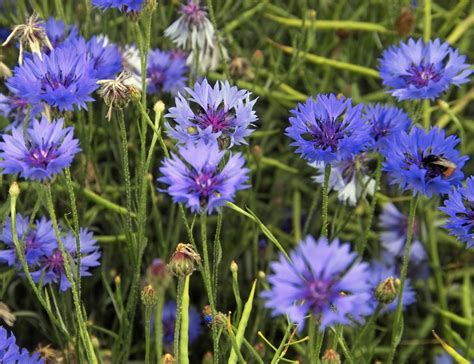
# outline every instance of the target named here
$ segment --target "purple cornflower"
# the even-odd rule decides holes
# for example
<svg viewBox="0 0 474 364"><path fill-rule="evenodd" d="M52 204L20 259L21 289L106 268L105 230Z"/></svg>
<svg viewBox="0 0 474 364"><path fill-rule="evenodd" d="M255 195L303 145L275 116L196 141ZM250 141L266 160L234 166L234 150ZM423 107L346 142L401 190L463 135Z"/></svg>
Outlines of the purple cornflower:
<svg viewBox="0 0 474 364"><path fill-rule="evenodd" d="M46 254L42 256L38 259L37 270L31 273L35 282L39 283L43 275L43 284L59 283L61 291L65 291L71 287L71 283L66 276L64 265L64 261L60 250L57 241L55 247ZM101 254L97 242L94 238L92 233L86 229L81 228L79 233L81 258L80 263L80 277L92 276L89 269L100 265L100 260ZM76 239L70 231L62 239L65 250L72 258L76 263ZM70 271L74 271L73 266Z"/></svg>
<svg viewBox="0 0 474 364"><path fill-rule="evenodd" d="M188 0L186 4L182 4L179 11L181 16L165 30L165 35L180 48L191 50L201 49L202 50L208 46L214 44L215 37L214 36L215 31L213 26L207 15L207 11L205 7L201 5L199 0Z"/></svg>
<svg viewBox="0 0 474 364"><path fill-rule="evenodd" d="M397 136L402 131L407 131L411 124L411 120L406 112L399 108L377 103L375 106L370 104L365 107L365 112L364 116L370 127L370 133L373 140L373 144L372 148L378 150L382 149L387 143L387 139Z"/></svg>
<svg viewBox="0 0 474 364"><path fill-rule="evenodd" d="M7 330L2 326L0 326L0 363L9 364L14 364L18 363L25 364L43 364L44 362L37 352L30 356L29 352L24 348L20 349L16 343L16 339L13 333L9 334Z"/></svg>
<svg viewBox="0 0 474 364"><path fill-rule="evenodd" d="M321 162L330 163L340 160L350 159L352 155L356 154L369 144L371 140L368 124L362 119L362 105L352 106L351 100L343 97L338 98L333 94L327 95L319 94L315 100L311 97L303 104L299 103L296 109L291 110L292 116L289 120L291 125L286 130L285 134L295 141L291 145L297 147L296 151L310 162Z"/></svg>
<svg viewBox="0 0 474 364"><path fill-rule="evenodd" d="M111 8L115 8L123 12L139 12L142 10L145 0L92 0L92 5L102 10L106 10Z"/></svg>
<svg viewBox="0 0 474 364"><path fill-rule="evenodd" d="M54 17L50 17L44 25L49 39L54 49L55 48L60 45L78 37L78 31L77 26L67 25L60 19L55 19Z"/></svg>
<svg viewBox="0 0 474 364"><path fill-rule="evenodd" d="M469 69L469 64L465 63L466 57L459 54L458 49L451 48L447 42L442 43L439 39L425 43L420 39L416 41L410 38L407 43L401 42L398 47L393 46L384 52L380 61L379 72L385 86L389 88L389 92L399 100L428 99L434 99L448 89L451 84L458 86L469 81L468 77L474 71Z"/></svg>
<svg viewBox="0 0 474 364"><path fill-rule="evenodd" d="M155 94L162 91L174 94L183 89L187 81L186 73L189 71L185 59L177 57L173 57L172 53L168 51L162 51L158 49L150 51L148 60L147 71L148 87L147 92L151 94Z"/></svg>
<svg viewBox="0 0 474 364"><path fill-rule="evenodd" d="M173 345L176 316L176 310L177 306L175 301L169 301L164 305L162 314L163 336L163 343L166 345ZM189 344L193 344L200 335L202 330L202 321L199 313L193 306L189 306L189 326L188 330L189 340Z"/></svg>
<svg viewBox="0 0 474 364"><path fill-rule="evenodd" d="M94 36L89 40L87 42L84 38L80 37L70 41L66 46L70 47L71 46L75 48L78 54L85 54L88 62L91 68L91 76L96 79L107 79L114 78L114 76L122 70L122 56L117 46L109 42L107 38L103 36Z"/></svg>
<svg viewBox="0 0 474 364"><path fill-rule="evenodd" d="M5 95L0 93L0 115L7 119L11 122L5 130L9 130L20 125L24 122L27 115L27 110L29 105L26 100L16 95ZM44 104L40 103L31 107L30 107L28 123L42 112L44 108Z"/></svg>
<svg viewBox="0 0 474 364"><path fill-rule="evenodd" d="M375 187L375 180L369 177L369 165L370 159L367 154L363 153L355 156L347 160L333 162L330 176L329 185L330 190L338 191L338 199L349 204L351 206L355 206L358 200L364 195L373 195ZM320 185L324 185L325 164L322 162L314 162L309 165L317 169L317 175L313 177L313 180Z"/></svg>
<svg viewBox="0 0 474 364"><path fill-rule="evenodd" d="M64 46L52 50L50 54L42 54L42 59L34 53L31 58L25 59L24 64L14 69L14 75L6 80L7 86L13 94L18 95L33 106L39 103L44 102L60 111L70 110L73 111L75 106L86 109L86 102L95 100L90 95L98 86L96 83L97 79L92 74L92 64L88 61L87 54L78 52L77 48L70 46Z"/></svg>
<svg viewBox="0 0 474 364"><path fill-rule="evenodd" d="M373 261L370 266L370 278L373 292L377 288L379 284L388 278L399 279L399 274L397 273L394 265L388 266L381 262L377 261ZM411 281L408 277L405 282L403 293L402 303L404 308L412 304L416 301L416 296L414 291L411 285ZM388 304L384 307L383 312L387 312L395 311L397 304L399 300L399 296L397 294L397 298L392 302ZM371 303L374 310L377 306L378 302L374 295L372 297Z"/></svg>
<svg viewBox="0 0 474 364"><path fill-rule="evenodd" d="M17 234L19 240L23 247L26 261L29 266L34 266L37 262L39 257L49 252L56 243L52 222L43 217L39 220L35 220L35 224L29 231L29 218L16 214ZM0 262L4 262L10 266L19 265L19 263L15 248L10 218L8 218L1 234L0 239L5 245L4 249L0 251Z"/></svg>
<svg viewBox="0 0 474 364"><path fill-rule="evenodd" d="M256 99L250 100L251 93L246 90L240 90L226 82L217 82L212 88L205 78L201 83L197 82L193 89L185 88L185 95L180 93L175 99L176 106L171 108L166 116L174 120L176 124L172 126L167 122L168 134L182 144L191 142L216 140L223 149L235 145L246 144L245 138L253 132L254 122L258 119L253 109Z"/></svg>
<svg viewBox="0 0 474 364"><path fill-rule="evenodd" d="M468 157L461 155L455 148L460 140L454 136L445 136L444 130L433 128L427 131L416 126L411 129L409 134L403 130L397 137L388 141L387 146L382 152L385 156L384 169L389 174L391 183L396 183L404 190L412 190L414 195L418 193L429 196L448 193L452 187L460 184L464 176L462 169Z"/></svg>
<svg viewBox="0 0 474 364"><path fill-rule="evenodd" d="M34 120L24 134L22 126L12 129L12 135L4 134L0 143L0 167L3 168L2 174L12 174L19 173L21 177L32 180L45 181L51 179L54 175L59 173L65 168L70 166L74 157L80 150L78 140L73 138L73 127L63 128L63 119L50 122L44 116L40 121Z"/></svg>
<svg viewBox="0 0 474 364"><path fill-rule="evenodd" d="M380 238L382 246L387 253L389 253L390 257L398 258L402 258L404 254L409 221L407 216L400 212L394 204L388 201L383 207L382 212L379 217L379 221L378 226L380 230ZM426 253L420 240L420 227L419 222L416 218L415 221L413 239L410 249L410 262L418 263L426 259Z"/></svg>
<svg viewBox="0 0 474 364"><path fill-rule="evenodd" d="M371 304L372 294L371 296L370 271L367 263L353 263L358 255L350 250L350 244L341 244L337 238L330 243L323 236L317 241L311 236L307 236L290 254L292 262L289 262L281 253L279 261L271 263L273 273L269 275L268 280L272 289L261 294L265 301L265 307L272 309L272 315L287 315L291 321L298 324L300 331L303 327L305 317L311 313L319 322L319 330L339 324L349 324L353 321L363 321L363 316L370 315L373 311Z"/></svg>
<svg viewBox="0 0 474 364"><path fill-rule="evenodd" d="M159 171L164 175L157 180L169 186L162 190L168 193L176 203L183 203L193 212L199 212L206 211L210 214L221 207L228 201L232 201L237 191L247 188L248 175L249 169L244 167L245 160L240 153L230 154L224 165L223 158L226 151L220 151L216 143L207 144L201 141L197 143L179 147L179 156L172 153L171 158L165 159Z"/></svg>
<svg viewBox="0 0 474 364"><path fill-rule="evenodd" d="M448 199L444 201L444 207L439 208L449 216L445 226L450 232L450 234L455 236L462 242L467 244L467 248L474 246L474 177L469 177L466 181L466 187L457 188L450 191Z"/></svg>

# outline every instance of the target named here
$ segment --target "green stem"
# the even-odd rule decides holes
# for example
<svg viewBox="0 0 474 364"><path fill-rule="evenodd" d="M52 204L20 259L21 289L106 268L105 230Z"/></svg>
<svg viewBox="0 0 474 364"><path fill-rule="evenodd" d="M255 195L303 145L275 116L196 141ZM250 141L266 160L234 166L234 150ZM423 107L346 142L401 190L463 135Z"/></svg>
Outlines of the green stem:
<svg viewBox="0 0 474 364"><path fill-rule="evenodd" d="M325 237L328 237L328 204L329 192L329 188L331 169L331 164L327 163L325 167L324 182L323 188L322 203L322 226L321 235Z"/></svg>
<svg viewBox="0 0 474 364"><path fill-rule="evenodd" d="M181 307L181 324L180 331L179 354L179 364L189 364L188 342L189 318L189 285L190 275L186 275L184 282L184 285L182 294Z"/></svg>
<svg viewBox="0 0 474 364"><path fill-rule="evenodd" d="M424 25L423 38L424 42L428 42L430 40L431 36L431 0L425 0L424 3Z"/></svg>
<svg viewBox="0 0 474 364"><path fill-rule="evenodd" d="M387 362L388 364L392 364L395 356L396 350L401 340L403 333L403 293L405 286L407 276L408 266L410 258L410 252L413 235L416 211L419 196L417 193L411 200L410 204L409 221L402 267L400 278L400 285L398 289L398 298L393 327L391 345L389 356Z"/></svg>
<svg viewBox="0 0 474 364"><path fill-rule="evenodd" d="M371 202L370 207L367 223L365 227L364 232L362 238L362 242L359 249L359 255L362 257L366 248L368 240L369 233L371 229L375 212L377 201L377 193L380 183L382 171L382 157L378 153L376 163L377 161L375 176L374 190Z"/></svg>
<svg viewBox="0 0 474 364"><path fill-rule="evenodd" d="M83 314L82 307L78 294L76 282L71 271L71 263L74 264L71 256L67 253L63 244L59 229L52 196L51 185L46 185L47 205L53 227L64 264L64 268L65 274L71 285L74 307L80 335L84 345L89 363L98 363L92 343Z"/></svg>
<svg viewBox="0 0 474 364"><path fill-rule="evenodd" d="M147 305L145 305L145 364L149 364L151 363L151 359L150 355L151 351L151 316L153 308L153 306Z"/></svg>
<svg viewBox="0 0 474 364"><path fill-rule="evenodd" d="M423 116L423 124L424 128L428 130L430 128L431 122L431 113L430 102L428 99L424 99L422 104Z"/></svg>
<svg viewBox="0 0 474 364"><path fill-rule="evenodd" d="M309 338L308 343L309 349L308 347L309 363L312 364L317 364L319 358L318 357L315 352L317 339L319 332L319 331L317 327L316 321L313 315L311 315L308 325L308 336Z"/></svg>
<svg viewBox="0 0 474 364"><path fill-rule="evenodd" d="M163 310L165 298L164 292L158 292L158 300L155 313L154 327L155 341L155 347L157 362L160 361L163 354L163 340L162 336L163 328L162 320Z"/></svg>
<svg viewBox="0 0 474 364"><path fill-rule="evenodd" d="M176 314L173 345L173 352L175 356L175 360L179 363L179 359L180 347L179 343L180 339L180 329L182 314L182 302L184 285L184 281L185 281L184 277L179 277L178 280L177 292L176 305L177 303Z"/></svg>

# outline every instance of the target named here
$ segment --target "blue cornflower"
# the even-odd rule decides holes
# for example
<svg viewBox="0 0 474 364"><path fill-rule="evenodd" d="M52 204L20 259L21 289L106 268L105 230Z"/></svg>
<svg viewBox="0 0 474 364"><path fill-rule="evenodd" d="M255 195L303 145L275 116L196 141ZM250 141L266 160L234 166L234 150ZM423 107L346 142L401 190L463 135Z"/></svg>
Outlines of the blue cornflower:
<svg viewBox="0 0 474 364"><path fill-rule="evenodd" d="M173 119L176 123L173 127L167 122L168 134L180 143L184 144L201 140L217 140L222 147L230 147L234 145L246 144L245 138L253 132L254 122L258 119L253 109L256 99L250 100L251 93L246 90L240 90L226 82L217 82L212 88L205 78L201 83L197 82L193 89L185 88L186 97L180 93L175 99L176 106L171 108L166 116Z"/></svg>
<svg viewBox="0 0 474 364"><path fill-rule="evenodd" d="M69 110L74 110L74 106L86 109L86 102L95 100L90 95L98 86L96 83L97 79L92 74L92 65L88 60L87 54L78 52L76 48L72 46L64 46L52 50L50 54L43 54L41 59L37 54L33 54L31 58L26 58L23 65L15 68L13 76L7 79L6 84L12 93L20 96L33 106L39 103L44 102L60 111Z"/></svg>
<svg viewBox="0 0 474 364"><path fill-rule="evenodd" d="M443 211L450 217L446 223L445 226L450 232L450 234L456 236L461 241L467 244L467 248L474 246L474 177L471 177L466 180L466 187L463 187L450 191L448 199L444 202L445 206L439 209Z"/></svg>
<svg viewBox="0 0 474 364"><path fill-rule="evenodd" d="M54 17L50 17L44 25L49 39L54 49L55 48L60 45L78 37L78 30L76 26L67 25L60 19L55 19Z"/></svg>
<svg viewBox="0 0 474 364"><path fill-rule="evenodd" d="M7 119L11 122L6 129L7 130L18 126L23 124L27 115L27 110L29 105L26 100L16 95L5 95L0 92L0 115ZM30 107L28 123L42 112L45 106L41 103Z"/></svg>
<svg viewBox="0 0 474 364"><path fill-rule="evenodd" d="M176 57L169 51L162 51L158 49L150 51L148 61L147 69L148 87L147 92L151 94L163 91L175 94L179 91L184 88L187 81L186 73L189 71L184 58Z"/></svg>
<svg viewBox="0 0 474 364"><path fill-rule="evenodd" d="M35 224L29 231L29 218L16 214L17 233L18 239L22 244L27 264L31 266L35 265L41 256L48 253L56 245L56 240L52 224L52 222L43 217L39 220L35 220ZM11 219L8 218L1 234L0 239L5 245L4 249L0 251L0 262L4 262L11 266L19 264L17 257L12 235Z"/></svg>
<svg viewBox="0 0 474 364"><path fill-rule="evenodd" d="M399 211L393 203L389 202L383 205L382 212L379 217L379 221L378 226L380 230L380 238L382 246L389 256L387 256L387 260L394 260L388 258L402 258L404 254L409 221L408 217ZM419 222L416 218L415 221L413 239L410 249L410 262L419 263L426 259L426 252L420 240L420 227Z"/></svg>
<svg viewBox="0 0 474 364"><path fill-rule="evenodd" d="M339 324L350 324L352 320L361 322L364 315L370 315L373 311L371 304L372 299L369 266L365 263L353 263L358 255L350 250L350 244L341 244L337 238L330 244L323 236L317 241L311 236L307 236L290 254L292 262L289 262L281 253L279 261L271 263L272 273L267 277L272 289L261 294L265 301L265 307L272 309L272 315L287 315L291 321L298 324L300 331L303 327L305 317L311 313L319 322L319 330Z"/></svg>
<svg viewBox="0 0 474 364"><path fill-rule="evenodd" d="M299 103L296 109L291 110L292 116L289 120L291 125L286 130L285 134L295 141L291 145L297 147L296 151L310 162L320 162L331 163L335 161L348 159L368 145L371 140L368 124L362 119L362 105L352 106L351 100L343 97L338 98L333 94L328 95L320 94L314 99L310 98L303 104Z"/></svg>
<svg viewBox="0 0 474 364"><path fill-rule="evenodd" d="M162 320L163 330L163 341L165 345L173 345L176 316L176 310L177 306L175 301L167 301L163 308ZM202 329L202 321L199 313L193 306L189 306L189 333L188 331L189 339L189 344L191 344L200 336Z"/></svg>
<svg viewBox="0 0 474 364"><path fill-rule="evenodd" d="M86 41L84 38L80 37L72 40L65 45L68 47L75 47L77 54L85 54L88 62L90 64L91 76L96 79L109 79L114 78L114 76L122 70L122 55L116 45L109 42L108 39L102 36L93 36L90 40Z"/></svg>
<svg viewBox="0 0 474 364"><path fill-rule="evenodd" d="M370 266L370 275L372 290L375 291L379 284L388 278L399 279L399 274L397 273L394 265L389 266L381 262L377 261L373 261ZM411 285L411 281L408 277L405 282L403 293L402 303L404 308L412 304L416 301L416 296L414 291ZM395 311L399 299L398 295L395 300L384 307L383 312L387 312ZM373 295L371 304L374 310L377 307L378 303L377 299Z"/></svg>
<svg viewBox="0 0 474 364"><path fill-rule="evenodd" d="M64 261L57 242L55 247L46 254L40 257L37 264L37 270L31 273L35 282L39 283L43 275L43 284L59 283L61 291L65 291L72 286L65 273ZM100 261L101 253L98 245L92 234L89 230L81 228L79 233L81 258L80 265L80 277L92 276L89 269L100 265ZM76 263L76 239L70 231L61 238L66 251Z"/></svg>
<svg viewBox="0 0 474 364"><path fill-rule="evenodd" d="M13 333L9 334L7 330L2 326L0 326L0 363L5 364L40 364L44 363L44 360L40 358L39 354L35 353L31 356L25 348L20 349L16 343L16 339Z"/></svg>
<svg viewBox="0 0 474 364"><path fill-rule="evenodd" d="M222 161L226 151L220 151L216 143L207 144L201 141L197 143L179 147L179 156L172 153L171 158L165 159L159 171L164 175L157 180L168 185L163 191L167 192L176 203L183 203L193 212L199 212L206 211L210 214L221 207L228 201L232 201L237 191L247 188L248 175L249 169L244 167L245 161L240 153L230 154L226 162Z"/></svg>
<svg viewBox="0 0 474 364"><path fill-rule="evenodd" d="M402 131L407 131L411 124L411 120L406 112L399 108L377 103L375 106L370 104L365 107L365 112L364 116L370 127L370 131L373 141L372 149L381 150L387 143L387 139L398 135Z"/></svg>
<svg viewBox="0 0 474 364"><path fill-rule="evenodd" d="M92 0L92 5L102 10L110 9L111 8L115 8L123 12L139 12L142 10L145 0Z"/></svg>
<svg viewBox="0 0 474 364"><path fill-rule="evenodd" d="M50 122L44 116L40 121L34 120L24 134L22 126L12 129L12 135L6 134L2 135L3 142L0 142L0 167L3 168L2 174L12 174L19 173L21 177L32 180L45 181L51 179L55 174L59 173L65 168L70 166L74 157L80 150L78 140L73 138L73 127L63 128L63 119Z"/></svg>
<svg viewBox="0 0 474 364"><path fill-rule="evenodd" d="M448 193L452 187L460 184L464 176L462 169L468 157L462 156L455 148L460 140L454 136L446 137L444 131L434 127L428 132L416 126L411 129L409 134L403 130L397 137L388 141L387 146L382 152L385 156L384 169L389 175L391 184L398 183L402 190L412 190L414 194L420 193L429 196Z"/></svg>
<svg viewBox="0 0 474 364"><path fill-rule="evenodd" d="M384 52L380 61L379 72L385 86L389 88L389 92L399 100L428 99L434 99L449 88L451 84L458 86L469 81L468 77L474 71L469 69L469 64L465 63L466 57L459 54L458 49L451 48L447 42L442 43L439 39L425 43L420 39L416 41L410 38L407 43L401 42L398 47L393 46Z"/></svg>

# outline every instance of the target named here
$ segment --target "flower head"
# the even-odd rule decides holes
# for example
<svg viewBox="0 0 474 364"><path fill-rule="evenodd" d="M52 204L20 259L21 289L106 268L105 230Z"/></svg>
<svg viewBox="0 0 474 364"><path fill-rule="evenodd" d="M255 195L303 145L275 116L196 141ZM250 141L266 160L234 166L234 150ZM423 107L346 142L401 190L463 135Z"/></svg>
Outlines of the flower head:
<svg viewBox="0 0 474 364"><path fill-rule="evenodd" d="M20 349L16 343L16 339L13 333L9 334L7 330L2 326L0 326L0 363L11 364L19 363L26 364L43 364L44 360L40 358L38 353L35 353L31 356L25 348Z"/></svg>
<svg viewBox="0 0 474 364"><path fill-rule="evenodd" d="M411 120L408 115L402 109L391 106L378 104L374 105L370 104L365 109L365 118L370 126L370 131L373 141L373 148L379 150L387 144L387 139L397 136L402 131L407 131L411 124Z"/></svg>
<svg viewBox="0 0 474 364"><path fill-rule="evenodd" d="M19 96L15 95L5 95L0 93L0 115L11 121L10 125L5 129L7 130L20 125L24 122L27 115L27 112L29 105L27 101ZM29 114L28 122L35 118L42 112L44 108L44 104L37 104L32 107L30 107Z"/></svg>
<svg viewBox="0 0 474 364"><path fill-rule="evenodd" d="M445 137L445 131L436 128L426 131L416 126L411 129L409 134L403 131L397 137L390 140L382 152L386 157L384 164L384 169L389 175L391 183L396 183L404 190L412 190L414 194L420 193L429 196L448 193L452 186L459 185L464 176L462 169L468 157L462 157L455 148L459 142L458 138L454 136Z"/></svg>
<svg viewBox="0 0 474 364"><path fill-rule="evenodd" d="M299 104L296 109L291 110L292 116L289 120L291 125L286 130L286 135L295 141L291 145L297 147L296 151L310 162L320 162L331 163L335 161L349 159L363 149L371 140L369 132L369 127L363 119L361 113L362 105L352 106L351 100L343 97L338 98L333 94L328 95L318 95L316 99L310 98L303 104Z"/></svg>
<svg viewBox="0 0 474 364"><path fill-rule="evenodd" d="M59 283L61 291L65 291L72 286L66 275L65 271L64 262L57 240L56 241L55 247L46 254L40 257L36 267L37 271L32 272L32 276L35 282L39 283L43 276L43 284ZM100 265L100 260L101 254L97 242L94 238L92 232L81 228L79 233L81 258L80 273L81 277L91 276L90 268L95 267ZM66 251L72 258L75 263L77 258L76 251L76 239L72 233L69 232L61 238Z"/></svg>
<svg viewBox="0 0 474 364"><path fill-rule="evenodd" d="M165 159L159 172L164 175L157 180L169 186L165 190L176 203L183 203L194 212L207 211L209 214L223 206L228 201L232 201L237 191L247 188L248 173L249 169L244 167L245 161L240 153L230 155L224 166L221 162L226 151L220 151L218 145L214 143L208 144L201 142L179 147L179 156L172 153L171 158Z"/></svg>
<svg viewBox="0 0 474 364"><path fill-rule="evenodd" d="M370 271L367 263L353 263L358 254L350 251L350 244L341 244L337 239L329 244L326 238L320 238L317 242L312 236L307 236L290 255L291 263L281 254L279 260L270 264L273 272L268 278L271 289L262 293L266 307L271 309L273 315L283 315L287 314L290 320L298 324L301 331L304 325L304 318L311 313L319 322L320 331L338 324L350 324L351 320L362 321L363 316L371 314L373 310L370 304L371 299Z"/></svg>
<svg viewBox="0 0 474 364"><path fill-rule="evenodd" d="M188 70L185 59L181 58L174 58L171 52L156 49L149 52L147 70L148 88L147 92L151 94L157 93L162 91L174 94L184 88L187 80L186 74Z"/></svg>
<svg viewBox="0 0 474 364"><path fill-rule="evenodd" d="M163 308L162 320L163 330L163 341L165 345L172 345L174 339L174 335L176 316L176 312L177 306L175 301L167 301ZM189 308L189 333L188 331L189 339L189 344L192 344L200 336L202 329L202 323L200 315L196 309L192 305Z"/></svg>
<svg viewBox="0 0 474 364"><path fill-rule="evenodd" d="M373 291L375 291L380 284L380 283L389 278L399 279L399 276L396 271L394 265L390 266L377 261L372 261L370 268L370 278ZM406 279L404 287L403 294L402 303L404 308L410 305L416 301L415 293L411 285L410 279ZM384 311L393 311L396 309L399 299L399 295L394 301L390 303L385 306ZM371 303L373 308L375 309L378 303L374 295L373 294Z"/></svg>
<svg viewBox="0 0 474 364"><path fill-rule="evenodd" d="M174 138L180 143L184 144L201 140L207 141L212 140L217 141L224 148L246 143L245 138L253 132L253 123L258 119L253 108L256 100L250 100L251 93L231 85L227 82L218 82L211 88L206 79L200 83L196 82L194 89L185 88L185 94L180 94L175 98L176 106L169 109L167 116L176 122L174 126L167 124L169 135Z"/></svg>
<svg viewBox="0 0 474 364"><path fill-rule="evenodd" d="M440 210L444 211L448 216L448 220L444 226L449 230L450 234L456 236L461 241L467 244L467 248L474 246L474 177L471 177L466 180L466 187L462 187L457 189L453 189L449 194L449 198L444 203L444 207L440 207Z"/></svg>
<svg viewBox="0 0 474 364"><path fill-rule="evenodd" d="M132 12L139 12L142 10L145 0L92 0L92 5L102 10L106 10L111 8L115 8L120 11L129 13Z"/></svg>
<svg viewBox="0 0 474 364"><path fill-rule="evenodd" d="M369 177L369 165L370 159L367 154L360 154L347 160L338 161L333 163L330 176L329 184L329 188L338 191L338 199L354 207L358 201L364 194L373 195L375 187L375 180ZM309 164L313 167L317 169L317 175L312 178L317 183L323 185L324 183L325 166L323 162L315 162Z"/></svg>
<svg viewBox="0 0 474 364"><path fill-rule="evenodd" d="M403 257L404 253L408 228L409 222L408 216L401 213L393 203L389 202L383 206L382 212L379 217L379 221L378 226L381 230L380 237L383 249L392 257L399 258ZM426 259L426 253L420 240L420 230L419 221L415 219L414 233L410 253L410 261L414 263L418 263Z"/></svg>
<svg viewBox="0 0 474 364"><path fill-rule="evenodd" d="M7 85L11 92L20 96L33 106L43 102L61 111L68 110L73 110L75 106L86 109L86 102L93 101L91 93L97 89L96 79L92 72L93 65L89 62L87 54L83 53L78 53L78 49L72 46L64 46L52 50L50 54L43 54L42 58L34 54L31 59L26 59L23 65L14 69L14 75L7 80Z"/></svg>
<svg viewBox="0 0 474 364"><path fill-rule="evenodd" d="M35 221L35 225L29 230L30 219L17 213L16 220L17 235L24 252L27 263L32 266L37 263L39 257L49 252L55 244L56 240L52 224L52 222L43 218ZM18 264L18 260L13 239L12 227L10 218L8 218L0 236L1 241L5 244L5 248L0 251L0 262L4 262L11 266Z"/></svg>
<svg viewBox="0 0 474 364"><path fill-rule="evenodd" d="M55 19L54 17L50 17L45 23L44 26L46 30L49 39L54 49L62 44L74 39L78 37L78 30L76 26L67 25L60 19Z"/></svg>
<svg viewBox="0 0 474 364"><path fill-rule="evenodd" d="M474 71L469 69L469 65L465 63L466 57L459 54L458 49L451 48L447 42L442 43L439 39L425 43L420 39L416 41L410 38L407 43L401 42L398 47L393 46L384 52L380 61L379 71L385 86L389 88L389 92L399 100L428 99L434 99L448 89L451 84L458 86L469 81L468 77Z"/></svg>
<svg viewBox="0 0 474 364"><path fill-rule="evenodd" d="M74 157L80 150L78 140L73 138L73 127L63 128L63 120L61 119L50 123L44 116L40 121L34 120L24 134L22 125L13 129L11 135L5 133L2 137L4 142L0 142L0 167L3 168L2 174L10 174L19 173L22 178L43 181L51 179L54 175L59 173L65 168L70 166Z"/></svg>
<svg viewBox="0 0 474 364"><path fill-rule="evenodd" d="M18 39L20 44L19 62L21 66L23 62L23 50L27 45L33 53L37 55L41 60L42 56L42 51L45 46L51 50L53 47L49 39L45 29L43 19L42 21L36 13L27 18L25 24L21 24L14 27L11 33L2 45L3 47L13 39Z"/></svg>

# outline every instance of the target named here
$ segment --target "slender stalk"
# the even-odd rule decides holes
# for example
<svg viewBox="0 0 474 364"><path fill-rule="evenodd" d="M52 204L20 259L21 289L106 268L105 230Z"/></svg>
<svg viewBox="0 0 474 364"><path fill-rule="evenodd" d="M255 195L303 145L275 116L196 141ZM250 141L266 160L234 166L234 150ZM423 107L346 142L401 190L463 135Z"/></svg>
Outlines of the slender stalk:
<svg viewBox="0 0 474 364"><path fill-rule="evenodd" d="M369 233L371 229L376 206L377 202L377 191L380 184L381 177L382 171L382 157L378 153L376 162L377 162L374 179L375 179L374 187L374 191L370 205L369 213L367 223L365 227L364 232L362 237L362 241L359 250L359 255L362 257L366 248L368 240Z"/></svg>
<svg viewBox="0 0 474 364"><path fill-rule="evenodd" d="M323 187L322 204L322 228L321 235L325 237L329 236L328 235L328 204L329 186L331 170L331 164L327 163L325 167L324 183Z"/></svg>
<svg viewBox="0 0 474 364"><path fill-rule="evenodd" d="M316 355L315 351L316 347L316 343L318 339L319 331L317 327L316 321L313 315L311 315L308 325L308 338L309 336L308 345L308 355L309 363L312 364L317 364L319 358L320 357Z"/></svg>
<svg viewBox="0 0 474 364"><path fill-rule="evenodd" d="M218 278L218 273L220 256L222 252L220 237L223 215L220 211L217 218L217 223L216 230L213 247L213 253L212 276L212 281L213 287L212 285L214 296L214 301L217 305L217 300Z"/></svg>
<svg viewBox="0 0 474 364"><path fill-rule="evenodd" d="M158 301L156 307L154 325L155 347L156 356L158 363L163 354L163 343L162 345L163 340L162 336L163 328L162 317L163 313L164 301L165 301L164 296L165 298L164 292L158 292Z"/></svg>
<svg viewBox="0 0 474 364"><path fill-rule="evenodd" d="M410 258L410 250L413 237L416 209L419 197L417 193L411 200L410 204L409 221L402 267L400 278L400 282L397 305L392 334L391 346L389 356L387 362L389 364L393 363L396 351L397 348L401 340L403 333L403 293L407 276L408 266Z"/></svg>
<svg viewBox="0 0 474 364"><path fill-rule="evenodd" d="M182 301L184 285L184 281L185 281L184 277L179 277L178 280L177 292L176 305L177 303L176 314L173 345L173 352L175 356L176 361L179 362L180 344L179 346L180 336L180 329L182 314Z"/></svg>
<svg viewBox="0 0 474 364"><path fill-rule="evenodd" d="M423 38L424 42L428 42L430 40L431 36L431 0L425 0L424 3L424 23Z"/></svg>
<svg viewBox="0 0 474 364"><path fill-rule="evenodd" d="M179 364L189 364L189 357L188 348L189 342L188 338L189 328L189 285L190 275L187 275L184 279L184 284L182 293L181 308L181 320L180 331L179 354Z"/></svg>
<svg viewBox="0 0 474 364"><path fill-rule="evenodd" d="M153 308L154 307L149 305L145 305L145 364L150 364L151 362L151 355L150 357L151 351L151 317Z"/></svg>

